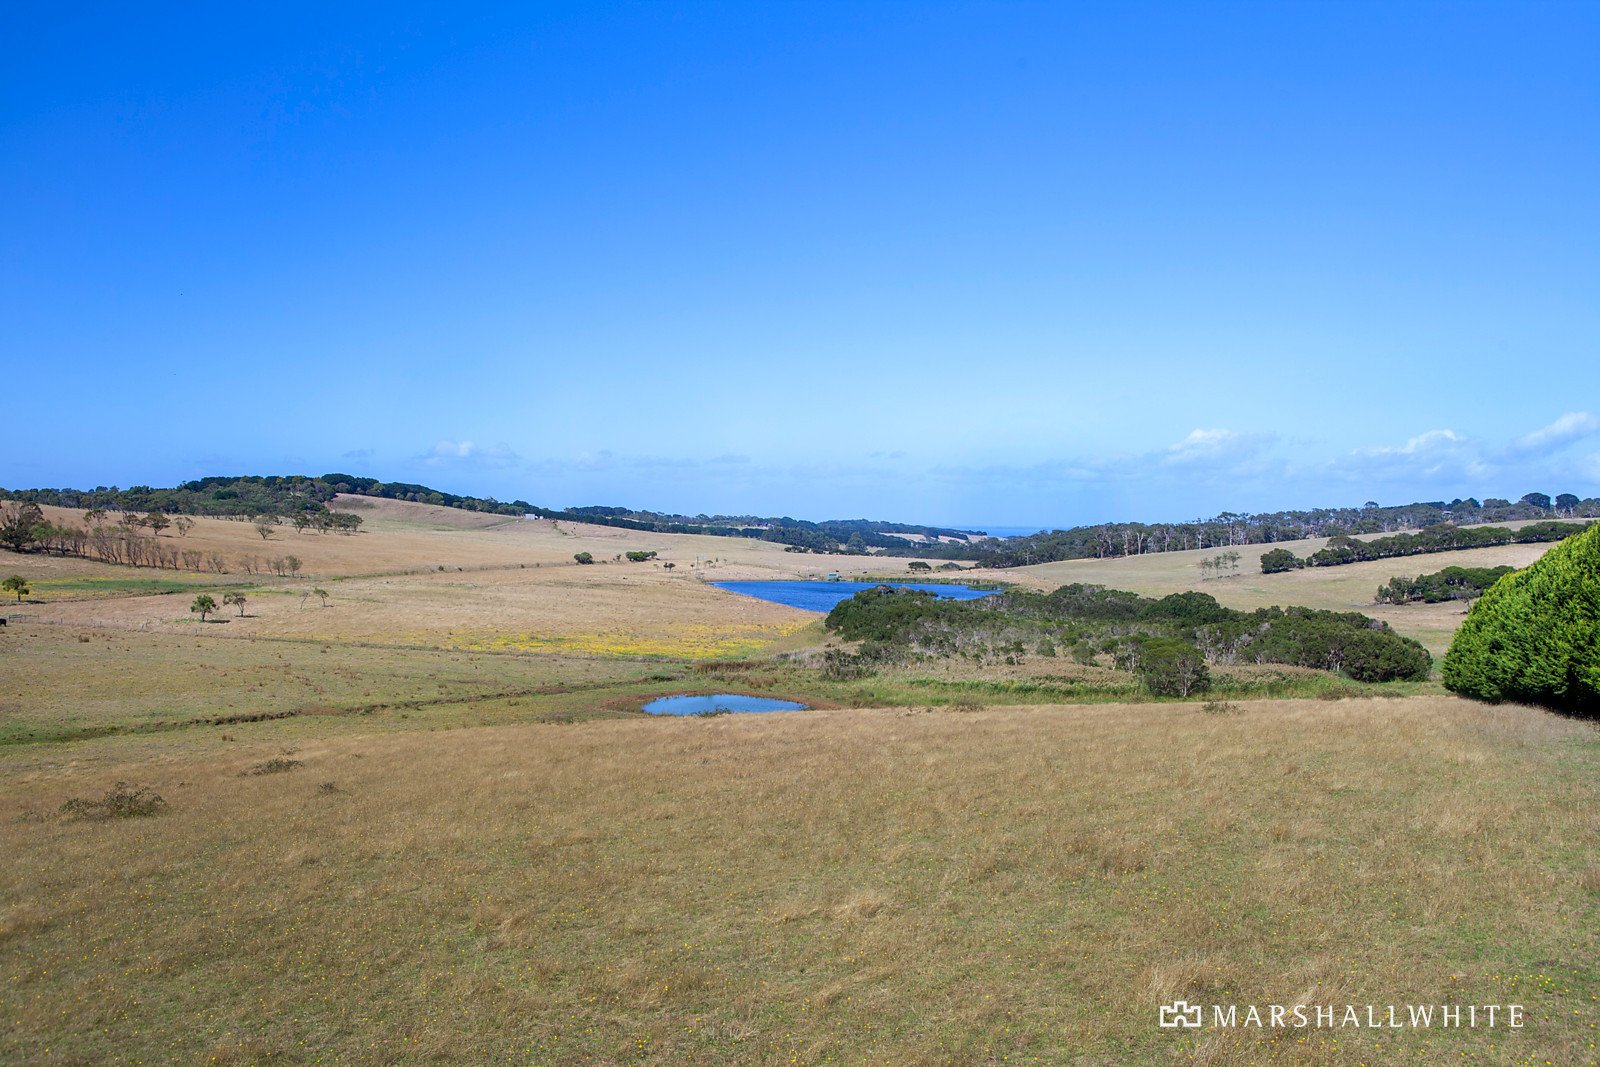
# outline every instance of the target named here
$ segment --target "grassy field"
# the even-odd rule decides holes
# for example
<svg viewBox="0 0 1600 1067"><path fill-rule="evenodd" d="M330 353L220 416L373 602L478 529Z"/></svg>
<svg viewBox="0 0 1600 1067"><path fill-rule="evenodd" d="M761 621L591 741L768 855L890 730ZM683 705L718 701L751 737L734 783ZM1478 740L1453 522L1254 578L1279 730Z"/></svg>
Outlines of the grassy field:
<svg viewBox="0 0 1600 1067"><path fill-rule="evenodd" d="M898 562L793 554L765 542L640 534L374 500L354 537L276 531L265 545L248 524L200 519L185 540L208 552L300 555L304 578L156 571L0 553L0 571L26 574L35 586L0 641L0 1063L1073 1063L1594 1063L1600 977L1600 736L1593 727L1526 708L1485 708L1443 695L1436 682L1366 687L1299 667L1217 667L1212 703L1149 703L1131 675L1058 657L912 663L832 682L814 667L826 637L815 615L714 589L714 579L897 574ZM1080 580L1157 594L1195 587L1241 608L1281 602L1370 611L1442 650L1460 607L1371 609L1371 592L1391 574L1536 558L1547 546L1518 546L1275 575L1201 579L1198 553L1052 564L991 575L1043 588ZM1156 1007L1177 997L1209 1002L1524 1003L1530 1019L1521 1031L1323 1031L1269 1039L1159 1030ZM814 705L804 714L659 720L637 710L652 695L726 691L790 697ZM84 818L118 781L159 793L166 807L150 817ZM200 624L186 609L195 592L244 591L248 606ZM614 561L631 548L655 550L675 568Z"/></svg>
<svg viewBox="0 0 1600 1067"><path fill-rule="evenodd" d="M1038 1063L1593 1063L1600 878L1600 746L1591 730L1522 708L1484 709L1441 697L1394 701L1256 702L1220 715L1183 705L922 712L891 710L499 727L212 744L143 738L86 768L39 762L8 776L0 793L10 860L0 877L0 1059L7 1062ZM1529 1019L1521 1031L1344 1031L1237 1042L1157 1030L1156 1006L1178 996L1209 1002L1525 1003ZM96 796L120 780L155 788L170 806L154 817L88 822L54 814L67 799ZM270 760L295 761L279 774L254 773Z"/></svg>

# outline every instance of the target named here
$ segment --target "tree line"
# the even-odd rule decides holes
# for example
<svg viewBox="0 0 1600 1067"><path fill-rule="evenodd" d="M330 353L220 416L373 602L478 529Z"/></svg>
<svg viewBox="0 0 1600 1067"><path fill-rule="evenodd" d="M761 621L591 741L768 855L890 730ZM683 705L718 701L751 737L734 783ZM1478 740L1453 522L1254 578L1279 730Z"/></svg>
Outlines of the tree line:
<svg viewBox="0 0 1600 1067"><path fill-rule="evenodd" d="M302 561L292 554L267 558L244 554L231 560L218 551L186 547L182 542L194 525L193 519L152 511L143 515L127 513L113 516L102 508L87 509L80 524L48 521L38 504L29 503L0 505L0 545L14 552L41 552L137 567L226 573L234 566L248 574L269 572L281 576L297 576ZM314 516L297 515L291 522L298 529L355 534L363 522L359 515L324 511ZM255 516L254 527L265 542L284 520L279 516ZM162 538L163 531L173 528L178 537Z"/></svg>
<svg viewBox="0 0 1600 1067"><path fill-rule="evenodd" d="M1397 534L1365 541L1344 535L1332 537L1324 548L1302 558L1285 549L1274 549L1261 556L1262 573L1277 573L1305 567L1334 566L1390 558L1511 544L1543 543L1559 541L1583 531L1587 526L1576 523L1547 521L1529 524L1516 530L1502 527L1461 528L1450 524L1441 524L1410 534Z"/></svg>

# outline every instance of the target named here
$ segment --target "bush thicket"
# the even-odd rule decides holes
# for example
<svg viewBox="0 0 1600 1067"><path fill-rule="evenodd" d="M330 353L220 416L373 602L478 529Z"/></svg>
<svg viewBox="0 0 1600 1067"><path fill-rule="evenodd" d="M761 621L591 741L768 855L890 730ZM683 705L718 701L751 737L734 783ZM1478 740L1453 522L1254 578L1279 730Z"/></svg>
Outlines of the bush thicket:
<svg viewBox="0 0 1600 1067"><path fill-rule="evenodd" d="M1594 527L1555 546L1534 564L1497 582L1474 604L1443 660L1442 674L1445 685L1454 692L1488 702L1521 701L1592 716L1600 715L1600 527Z"/></svg>

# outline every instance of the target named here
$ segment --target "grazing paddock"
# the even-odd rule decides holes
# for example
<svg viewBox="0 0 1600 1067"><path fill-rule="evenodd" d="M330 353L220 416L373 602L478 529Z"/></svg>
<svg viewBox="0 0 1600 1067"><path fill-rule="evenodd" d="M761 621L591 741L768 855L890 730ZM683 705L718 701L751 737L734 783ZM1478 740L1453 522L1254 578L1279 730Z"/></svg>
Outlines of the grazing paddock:
<svg viewBox="0 0 1600 1067"><path fill-rule="evenodd" d="M0 875L0 1059L9 1062L215 1062L822 1063L1592 1063L1600 912L1600 747L1593 729L1531 710L1426 697L1384 701L1262 701L1210 715L1195 704L932 712L885 709L334 736L322 740L144 743L90 762L30 760L0 781L0 814L10 858ZM1525 1003L1523 1030L1310 1032L1270 1039L1159 1031L1156 1006L1177 997L1210 1002ZM145 818L72 818L61 805L99 798L119 782L155 791L167 808Z"/></svg>

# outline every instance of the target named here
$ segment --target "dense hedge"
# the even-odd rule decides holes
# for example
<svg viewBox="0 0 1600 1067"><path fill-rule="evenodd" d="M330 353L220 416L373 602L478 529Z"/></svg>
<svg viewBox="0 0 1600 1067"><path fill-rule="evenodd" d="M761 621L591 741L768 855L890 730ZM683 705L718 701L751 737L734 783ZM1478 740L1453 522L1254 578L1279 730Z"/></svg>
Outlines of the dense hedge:
<svg viewBox="0 0 1600 1067"><path fill-rule="evenodd" d="M1468 600L1476 598L1506 575L1514 572L1515 568L1508 566L1484 568L1471 568L1452 566L1436 572L1411 578L1396 576L1378 589L1376 599L1382 603L1403 604L1417 601L1436 603L1452 600Z"/></svg>
<svg viewBox="0 0 1600 1067"><path fill-rule="evenodd" d="M1594 527L1557 545L1534 564L1499 581L1474 604L1443 661L1442 674L1446 687L1457 693L1489 702L1520 701L1600 717L1600 527Z"/></svg>
<svg viewBox="0 0 1600 1067"><path fill-rule="evenodd" d="M1275 573L1307 566L1333 566L1391 558L1512 544L1556 542L1584 529L1582 524L1548 521L1531 523L1516 530L1499 527L1463 528L1448 524L1439 524L1411 534L1398 534L1366 540L1341 535L1330 538L1327 546L1303 559L1284 549L1275 549L1263 554L1261 561L1263 573Z"/></svg>
<svg viewBox="0 0 1600 1067"><path fill-rule="evenodd" d="M930 594L884 586L861 592L833 608L824 625L843 637L944 656L985 644L1028 643L1087 648L1108 655L1125 669L1148 673L1156 669L1187 692L1205 688L1205 674L1195 663L1279 663L1335 671L1361 682L1426 679L1433 663L1424 647L1366 615L1290 607L1243 612L1225 607L1208 594L1186 591L1155 600L1129 592L1073 583L1046 594L1012 590L1001 595L968 601L939 600Z"/></svg>

